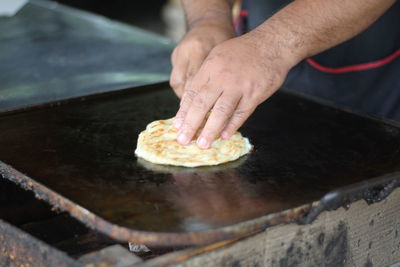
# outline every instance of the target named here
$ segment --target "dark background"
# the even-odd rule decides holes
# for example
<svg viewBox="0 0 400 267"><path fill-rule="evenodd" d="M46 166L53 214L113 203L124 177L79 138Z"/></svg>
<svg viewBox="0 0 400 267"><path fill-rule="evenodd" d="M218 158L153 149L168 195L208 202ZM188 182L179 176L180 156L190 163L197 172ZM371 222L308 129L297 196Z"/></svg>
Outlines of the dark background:
<svg viewBox="0 0 400 267"><path fill-rule="evenodd" d="M165 24L162 20L162 7L169 1L165 0L137 1L123 0L109 1L87 0L58 0L56 2L72 7L88 11L94 13L102 15L106 17L126 23L160 34L165 34Z"/></svg>

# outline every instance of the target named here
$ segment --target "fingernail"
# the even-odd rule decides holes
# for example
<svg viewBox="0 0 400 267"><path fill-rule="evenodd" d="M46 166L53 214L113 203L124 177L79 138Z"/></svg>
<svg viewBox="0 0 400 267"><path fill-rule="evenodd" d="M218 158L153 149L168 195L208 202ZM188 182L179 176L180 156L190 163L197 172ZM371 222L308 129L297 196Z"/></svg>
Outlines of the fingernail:
<svg viewBox="0 0 400 267"><path fill-rule="evenodd" d="M222 138L225 139L229 139L230 136L228 132L224 131L223 131L221 135Z"/></svg>
<svg viewBox="0 0 400 267"><path fill-rule="evenodd" d="M180 144L184 145L188 144L190 140L188 138L185 134L181 133L183 134L179 134L177 140Z"/></svg>
<svg viewBox="0 0 400 267"><path fill-rule="evenodd" d="M174 127L178 129L182 126L183 120L182 118L175 118L174 122L173 123Z"/></svg>
<svg viewBox="0 0 400 267"><path fill-rule="evenodd" d="M197 144L200 148L205 149L207 149L209 146L209 142L204 138L202 137L197 140Z"/></svg>

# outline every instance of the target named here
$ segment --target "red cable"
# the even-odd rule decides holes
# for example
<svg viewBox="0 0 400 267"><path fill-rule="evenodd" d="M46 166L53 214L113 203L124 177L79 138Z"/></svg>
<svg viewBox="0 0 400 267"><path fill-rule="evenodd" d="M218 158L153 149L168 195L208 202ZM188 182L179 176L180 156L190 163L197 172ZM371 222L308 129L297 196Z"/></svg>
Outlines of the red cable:
<svg viewBox="0 0 400 267"><path fill-rule="evenodd" d="M310 58L306 59L307 62L313 67L321 71L334 74L338 74L350 72L366 70L376 68L384 65L392 61L397 58L400 54L400 49L399 49L395 51L395 52L384 58L376 61L366 63L347 66L334 68L321 65L314 60Z"/></svg>

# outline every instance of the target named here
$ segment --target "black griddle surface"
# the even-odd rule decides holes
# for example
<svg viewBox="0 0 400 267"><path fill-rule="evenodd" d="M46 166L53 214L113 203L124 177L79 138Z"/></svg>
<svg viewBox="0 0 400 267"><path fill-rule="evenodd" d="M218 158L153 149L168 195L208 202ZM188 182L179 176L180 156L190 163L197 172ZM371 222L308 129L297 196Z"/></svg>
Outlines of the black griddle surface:
<svg viewBox="0 0 400 267"><path fill-rule="evenodd" d="M140 163L134 155L138 133L151 121L171 117L177 109L178 101L170 89L163 85L155 89L145 88L126 91L122 94L110 94L106 96L13 114L6 114L0 117L0 159L30 177L112 223L133 229L160 232L187 232L218 228L316 201L331 190L374 177L400 170L400 129L394 125L342 111L284 92L278 93L261 105L240 131L251 140L255 148L251 154L237 162L214 168L181 169L177 168L156 168Z"/></svg>

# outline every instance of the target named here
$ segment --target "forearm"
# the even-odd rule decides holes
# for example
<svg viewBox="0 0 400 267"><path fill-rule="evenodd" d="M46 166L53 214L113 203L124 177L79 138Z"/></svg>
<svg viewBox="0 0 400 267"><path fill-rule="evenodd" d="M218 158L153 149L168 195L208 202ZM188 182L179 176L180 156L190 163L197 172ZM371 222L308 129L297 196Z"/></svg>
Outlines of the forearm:
<svg viewBox="0 0 400 267"><path fill-rule="evenodd" d="M182 2L185 13L188 26L191 28L197 24L203 22L221 24L231 26L232 22L232 7L234 0L182 0Z"/></svg>
<svg viewBox="0 0 400 267"><path fill-rule="evenodd" d="M384 13L396 0L296 0L281 10L249 34L257 37L253 39L259 40L266 49L271 49L270 41L274 42L277 57L286 58L293 66L305 58L316 54L345 41L356 35L365 29Z"/></svg>

